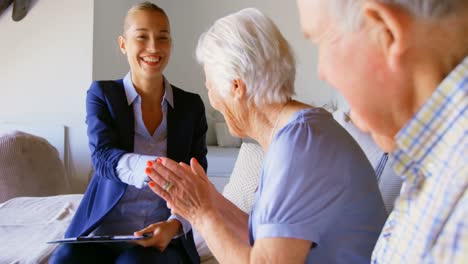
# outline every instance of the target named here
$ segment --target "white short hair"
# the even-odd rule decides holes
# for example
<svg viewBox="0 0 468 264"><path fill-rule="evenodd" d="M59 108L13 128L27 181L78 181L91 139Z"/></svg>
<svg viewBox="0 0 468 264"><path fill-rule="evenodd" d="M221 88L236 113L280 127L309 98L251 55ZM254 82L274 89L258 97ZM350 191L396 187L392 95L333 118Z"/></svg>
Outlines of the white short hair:
<svg viewBox="0 0 468 264"><path fill-rule="evenodd" d="M468 1L464 0L375 0L377 1L386 4L399 6L407 10L415 16L427 18L435 18L444 16L452 13L460 6L467 6ZM358 28L362 20L361 13L362 4L370 0L330 0L328 1L331 13L336 17L344 18L345 26L349 29L354 29Z"/></svg>
<svg viewBox="0 0 468 264"><path fill-rule="evenodd" d="M247 8L217 20L208 30L200 36L196 51L196 56L199 63L207 67L210 71L212 79L222 97L228 93L234 80L240 79L246 84L246 94L250 102L258 106L263 104L278 103L284 103L294 95L294 85L296 69L295 60L290 46L272 20L255 8Z"/></svg>

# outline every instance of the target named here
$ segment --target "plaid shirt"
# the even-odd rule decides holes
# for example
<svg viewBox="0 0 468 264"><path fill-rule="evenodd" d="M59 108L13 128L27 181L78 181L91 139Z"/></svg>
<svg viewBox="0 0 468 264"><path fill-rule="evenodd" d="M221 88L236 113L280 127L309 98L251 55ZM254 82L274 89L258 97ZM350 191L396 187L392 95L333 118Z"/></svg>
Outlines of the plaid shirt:
<svg viewBox="0 0 468 264"><path fill-rule="evenodd" d="M395 206L382 231L373 253L372 263L468 263L468 132L468 56L458 65L440 85L429 99L414 117L396 136L397 149L392 156L394 160L394 170L403 178L403 184L399 198L395 201Z"/></svg>

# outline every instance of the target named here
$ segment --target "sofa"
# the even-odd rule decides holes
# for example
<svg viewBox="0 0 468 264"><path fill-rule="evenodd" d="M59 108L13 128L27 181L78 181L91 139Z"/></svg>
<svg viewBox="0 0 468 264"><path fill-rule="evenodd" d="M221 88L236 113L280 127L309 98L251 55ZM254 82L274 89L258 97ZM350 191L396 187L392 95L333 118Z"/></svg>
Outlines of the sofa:
<svg viewBox="0 0 468 264"><path fill-rule="evenodd" d="M8 168L16 173L3 174L4 181L0 181L0 187L7 191L13 186L14 192L9 192L7 200L0 204L0 263L46 263L50 255L56 248L56 244L45 243L63 237L65 230L69 224L82 197L82 194L60 194L68 187L66 182L62 179L63 166L57 163L57 151L45 141L32 135L25 135L19 132L14 135L9 134L6 139L0 136L0 142L26 141L15 147L7 147L0 145L0 153L7 157L12 153L18 152L22 154L14 159L7 159L3 161ZM253 204L255 190L258 184L264 154L260 146L252 141L243 141L235 165L228 183L224 188L223 195L246 213L250 212ZM402 180L394 174L391 168L391 161L384 158L384 153L378 149L369 136L355 128L342 111L336 111L333 117L353 136L363 149L367 157L378 173L377 178L387 211L391 211L393 207L393 202L398 195ZM218 262L212 255L202 237L194 230L195 242L203 264L213 264ZM24 184L31 185L41 184L42 181L49 181L50 177L59 184L57 188L38 185L43 187L29 189L21 188ZM45 149L40 156L30 147L35 144ZM28 166L16 160L22 160L41 159L39 165L31 161ZM22 172L23 167L31 167L26 174ZM15 180L18 173L22 175L19 182ZM49 169L51 164L55 164L55 169ZM45 175L40 171L47 167ZM37 140L41 143L31 143ZM27 254L23 253L27 247ZM13 183L7 187L8 182Z"/></svg>
<svg viewBox="0 0 468 264"><path fill-rule="evenodd" d="M0 235L0 263L46 263L48 256L52 253L56 246L45 242L62 237L83 195L67 195L70 191L70 186L63 161L57 148L44 138L39 136L9 128L16 126L6 125L0 125ZM46 129L37 129L33 126L18 126L33 131L41 131L48 134L63 134L63 127L53 126L50 131ZM57 133L53 133L54 128Z"/></svg>

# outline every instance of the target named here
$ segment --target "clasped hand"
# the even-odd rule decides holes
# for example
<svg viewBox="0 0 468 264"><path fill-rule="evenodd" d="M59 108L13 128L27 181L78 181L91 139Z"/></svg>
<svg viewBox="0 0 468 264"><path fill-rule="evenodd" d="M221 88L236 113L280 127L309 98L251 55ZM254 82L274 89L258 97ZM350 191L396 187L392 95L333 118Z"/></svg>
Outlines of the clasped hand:
<svg viewBox="0 0 468 264"><path fill-rule="evenodd" d="M190 166L182 162L178 163L168 158L159 158L154 162L149 162L146 171L151 180L148 187L166 201L170 209L172 214L176 214L188 220L193 226L203 218L203 214L209 212L214 209L215 196L219 194L209 180L202 166L198 163L196 159L192 158L190 162Z"/></svg>

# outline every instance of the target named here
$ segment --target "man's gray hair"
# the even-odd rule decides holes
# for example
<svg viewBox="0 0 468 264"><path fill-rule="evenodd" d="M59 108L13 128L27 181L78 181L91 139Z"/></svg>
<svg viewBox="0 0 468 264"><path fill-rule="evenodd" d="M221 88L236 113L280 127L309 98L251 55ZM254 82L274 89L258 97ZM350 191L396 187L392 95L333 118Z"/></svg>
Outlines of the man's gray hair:
<svg viewBox="0 0 468 264"><path fill-rule="evenodd" d="M399 6L407 10L415 16L427 18L435 18L444 16L453 13L459 6L467 6L468 2L467 0L374 0L386 4ZM361 10L363 3L370 0L328 0L330 8L331 14L340 18L344 18L347 28L356 29L360 25L362 17L361 16Z"/></svg>
<svg viewBox="0 0 468 264"><path fill-rule="evenodd" d="M246 84L246 93L250 102L258 106L264 104L285 102L294 95L294 85L296 69L294 56L288 43L272 20L255 8L247 8L217 20L208 30L200 36L196 51L196 55L198 62L206 67L210 71L214 85L218 89L221 96L225 96L230 90L233 80L240 79Z"/></svg>

